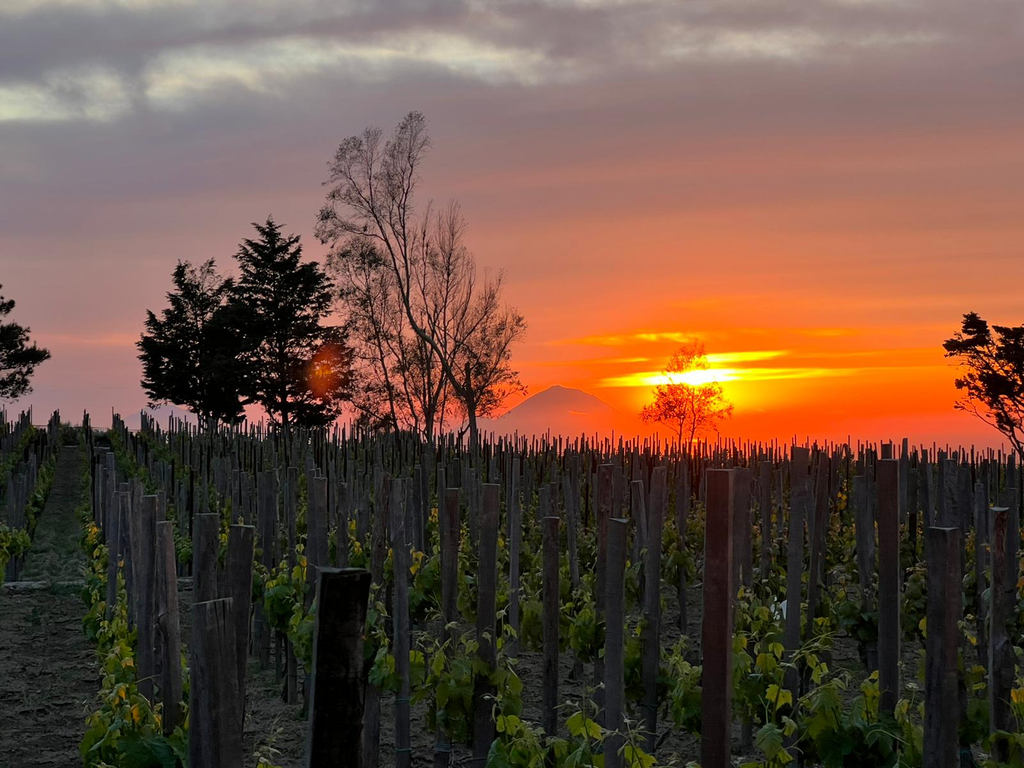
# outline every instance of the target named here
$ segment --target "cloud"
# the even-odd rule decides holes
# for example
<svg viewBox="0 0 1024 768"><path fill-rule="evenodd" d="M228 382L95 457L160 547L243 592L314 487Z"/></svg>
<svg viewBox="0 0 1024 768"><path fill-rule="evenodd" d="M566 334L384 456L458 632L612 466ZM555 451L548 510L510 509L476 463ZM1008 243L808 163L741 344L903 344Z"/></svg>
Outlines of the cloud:
<svg viewBox="0 0 1024 768"><path fill-rule="evenodd" d="M713 366L722 365L732 363L760 361L774 359L791 354L786 350L749 350L747 351L741 351L721 353L710 353L706 355L708 362Z"/></svg>
<svg viewBox="0 0 1024 768"><path fill-rule="evenodd" d="M600 381L600 387L638 387L651 388L655 386L672 383L682 383L698 386L705 383L742 381L755 382L849 376L857 373L859 369L845 368L710 368L676 376L666 375L659 371L642 371L623 376L607 377Z"/></svg>
<svg viewBox="0 0 1024 768"><path fill-rule="evenodd" d="M334 41L308 36L294 36L261 41L238 46L201 45L162 53L147 65L142 75L145 98L150 106L157 109L184 109L210 91L227 87L241 88L258 94L281 93L296 79L329 72L344 72L347 77L372 81L383 81L404 70L427 67L488 83L516 82L529 83L544 76L546 60L539 53L525 49L503 48L460 35L433 33L415 34L400 32L392 36L360 41Z"/></svg>
<svg viewBox="0 0 1024 768"><path fill-rule="evenodd" d="M0 82L0 122L44 122L87 121L108 122L124 114L130 109L131 100L118 73L99 67L78 71L56 71L48 73L39 83L20 82L6 85Z"/></svg>
<svg viewBox="0 0 1024 768"><path fill-rule="evenodd" d="M131 110L194 108L234 86L262 95L322 74L355 82L376 82L425 70L491 85L545 86L656 72L681 73L695 64L702 68L690 76L743 64L864 61L884 57L911 59L926 48L939 50L969 39L979 23L944 1L932 4L816 0L657 2L521 0L496 4L476 0L384 3L313 0L244 2L183 0L9 0L0 10L0 94L13 105L0 112L0 120L111 119ZM118 97L111 97L109 84L79 91L69 107L52 80L84 67L116 72ZM1000 0L985 0L980 4L1003 10ZM125 98L124 93L140 94L138 101Z"/></svg>
<svg viewBox="0 0 1024 768"><path fill-rule="evenodd" d="M711 368L673 376L657 371L638 372L622 376L608 377L601 380L599 386L608 388L621 387L642 387L647 388L670 383L683 383L697 386L713 382L760 382L828 378L846 378L871 373L894 371L918 370L922 368L936 368L936 366L905 366L881 365L868 367L767 367L745 368Z"/></svg>
<svg viewBox="0 0 1024 768"><path fill-rule="evenodd" d="M569 339L553 340L551 344L566 345L607 346L624 346L642 343L652 343L663 342L684 343L695 338L694 334L670 331L664 331L650 332L642 331L629 334L603 334Z"/></svg>

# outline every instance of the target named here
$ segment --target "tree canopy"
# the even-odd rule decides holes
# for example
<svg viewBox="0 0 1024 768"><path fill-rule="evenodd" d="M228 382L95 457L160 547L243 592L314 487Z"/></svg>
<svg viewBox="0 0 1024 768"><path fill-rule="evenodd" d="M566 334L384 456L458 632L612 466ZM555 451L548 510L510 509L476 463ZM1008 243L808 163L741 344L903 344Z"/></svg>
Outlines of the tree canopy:
<svg viewBox="0 0 1024 768"><path fill-rule="evenodd" d="M7 299L0 295L0 399L15 400L31 392L30 380L36 367L50 358L50 352L30 340L30 329L12 321L3 321L14 309L16 301Z"/></svg>
<svg viewBox="0 0 1024 768"><path fill-rule="evenodd" d="M327 200L320 212L315 233L321 241L333 248L327 266L338 287L342 308L350 327L361 384L355 400L368 421L414 429L426 436L443 429L450 415L464 416L473 444L477 439L477 418L494 412L511 392L526 390L511 364L511 348L526 334L525 318L501 300L502 274L479 280L475 260L464 241L466 225L456 202L437 210L429 203L417 211L416 200L420 166L430 143L423 114L410 112L387 139L378 127L343 140L330 164Z"/></svg>
<svg viewBox="0 0 1024 768"><path fill-rule="evenodd" d="M955 408L975 415L996 428L1008 439L1020 456L1024 460L1024 325L1012 326L990 325L975 312L963 315L961 329L942 344L947 358L957 359L962 374L955 381L955 387L963 393Z"/></svg>
<svg viewBox="0 0 1024 768"><path fill-rule="evenodd" d="M272 421L287 431L294 425L320 427L332 423L339 415L350 384L349 370L350 354L345 345L345 335L341 327L325 324L334 299L333 285L317 262L302 262L302 248L299 236L282 234L281 226L268 217L264 224L253 223L258 237L243 241L236 255L240 274L229 296L226 308L227 324L238 336L241 377L239 388L243 403L260 405Z"/></svg>
<svg viewBox="0 0 1024 768"><path fill-rule="evenodd" d="M287 434L293 426L322 427L337 419L350 384L350 355L342 328L326 323L334 297L331 282L316 262L303 261L299 236L283 234L280 226L269 217L264 224L254 224L257 237L243 240L236 255L240 274L236 279L225 279L216 272L213 259L197 267L180 261L171 276L175 289L168 293L169 306L159 316L147 311L146 328L138 343L143 369L142 385L153 403L168 402L191 409L204 426L241 419L244 405L254 404L262 407L270 420Z"/></svg>
<svg viewBox="0 0 1024 768"><path fill-rule="evenodd" d="M646 423L661 423L671 428L680 442L686 440L691 443L697 436L716 429L719 422L732 415L733 406L725 399L723 389L719 383L694 376L694 372L705 371L710 368L703 343L696 340L683 345L672 356L662 374L663 382L656 385L654 402L644 407L641 412L641 418Z"/></svg>
<svg viewBox="0 0 1024 768"><path fill-rule="evenodd" d="M172 274L174 289L167 294L169 306L158 317L148 309L144 330L137 345L143 368L142 385L152 404L169 403L187 408L196 414L204 428L222 421L233 422L242 416L242 407L238 391L237 335L227 326L224 310L226 300L234 287L234 282L217 274L214 260L210 259L197 267L186 261L179 261Z"/></svg>

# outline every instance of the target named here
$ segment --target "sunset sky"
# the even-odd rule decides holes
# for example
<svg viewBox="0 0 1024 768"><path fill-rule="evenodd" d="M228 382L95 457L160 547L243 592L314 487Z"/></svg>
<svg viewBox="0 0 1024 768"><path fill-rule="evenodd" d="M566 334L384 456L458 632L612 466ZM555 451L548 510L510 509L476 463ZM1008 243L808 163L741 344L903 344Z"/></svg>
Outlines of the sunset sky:
<svg viewBox="0 0 1024 768"><path fill-rule="evenodd" d="M650 382L682 340L702 338L737 410L723 434L755 438L854 437L994 443L990 429L954 409L954 374L939 348L969 309L995 322L1024 323L1024 8L1018 0L693 0L674 2L595 0L346 2L187 0L0 0L0 282L22 321L54 355L37 373L32 404L74 418L86 407L104 424L113 406L126 414L145 405L134 346L147 308L161 309L176 259L215 259L229 271L238 242L269 214L303 237L310 258L324 256L311 234L329 159L340 140L371 124L389 129L412 108L426 113L434 143L422 179L424 199L459 199L470 226L467 239L483 268L506 271L506 296L529 320L529 336L515 357L531 392L556 383L589 391L625 414L634 414L650 395Z"/></svg>

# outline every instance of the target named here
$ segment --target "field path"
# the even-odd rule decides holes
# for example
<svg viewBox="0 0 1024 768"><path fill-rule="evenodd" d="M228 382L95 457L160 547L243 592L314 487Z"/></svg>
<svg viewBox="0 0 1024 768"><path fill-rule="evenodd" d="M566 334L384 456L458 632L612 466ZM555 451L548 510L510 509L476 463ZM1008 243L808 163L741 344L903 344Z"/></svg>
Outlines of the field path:
<svg viewBox="0 0 1024 768"><path fill-rule="evenodd" d="M0 768L52 767L62 768L82 765L77 746L84 731L84 719L98 688L92 647L82 632L81 620L85 610L75 588L54 587L22 591L0 590ZM77 447L63 447L59 456L53 486L38 522L36 534L21 577L25 581L41 581L53 584L81 580L84 558L78 544L81 527L75 513L80 491L81 453Z"/></svg>

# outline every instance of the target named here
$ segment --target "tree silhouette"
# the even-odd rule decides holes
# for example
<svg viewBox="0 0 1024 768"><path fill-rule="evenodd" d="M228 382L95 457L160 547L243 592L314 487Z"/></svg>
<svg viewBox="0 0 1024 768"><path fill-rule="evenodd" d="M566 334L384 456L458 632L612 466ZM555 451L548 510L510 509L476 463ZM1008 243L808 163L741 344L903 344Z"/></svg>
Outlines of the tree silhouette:
<svg viewBox="0 0 1024 768"><path fill-rule="evenodd" d="M152 404L169 403L187 408L198 417L201 428L206 429L221 421L234 422L242 415L242 408L238 392L239 372L236 360L237 336L225 323L224 304L233 287L233 280L223 278L216 272L214 259L210 259L197 267L186 261L179 261L172 274L174 289L167 294L169 306L158 317L148 309L143 333L137 345L143 368L142 385Z"/></svg>
<svg viewBox="0 0 1024 768"><path fill-rule="evenodd" d="M488 416L500 406L509 393L525 389L511 365L511 347L525 332L525 320L512 308L500 304L501 275L478 284L474 259L461 240L465 225L457 204L452 203L439 211L428 211L410 263L414 287L410 296L410 309L418 325L437 341L441 356L411 328L394 273L380 249L369 241L355 241L333 252L327 265L339 287L339 299L351 333L358 376L354 401L365 424L410 429L428 439L446 428L454 417L462 418L471 430L477 417ZM441 360L455 373L459 388L454 388Z"/></svg>
<svg viewBox="0 0 1024 768"><path fill-rule="evenodd" d="M961 330L943 343L946 357L957 359L961 367L961 373L954 385L964 394L954 407L977 416L997 429L1008 439L1020 456L1024 460L1024 326L991 326L975 312L963 315Z"/></svg>
<svg viewBox="0 0 1024 768"><path fill-rule="evenodd" d="M281 428L286 440L293 426L319 427L331 424L339 415L349 387L350 355L342 328L323 324L329 315L333 299L332 284L316 262L303 262L300 238L295 235L282 235L281 227L269 217L264 225L253 223L259 237L244 240L236 256L241 271L226 306L226 324L237 334L241 350L238 357L242 367L240 390L243 402L260 405L274 424Z"/></svg>
<svg viewBox="0 0 1024 768"><path fill-rule="evenodd" d="M663 373L664 382L656 385L654 402L644 407L640 415L645 423L661 423L673 429L680 444L685 439L691 444L696 436L717 428L718 422L732 415L733 406L726 401L721 385L713 381L703 381L692 373L708 370L709 366L703 342L696 340L683 345L673 355Z"/></svg>
<svg viewBox="0 0 1024 768"><path fill-rule="evenodd" d="M427 423L442 426L447 394L438 381L443 377L465 415L472 445L478 442L477 418L495 410L510 392L525 389L511 365L511 347L525 335L526 322L516 310L501 303L502 275L478 284L475 260L462 241L465 225L456 203L435 214L429 204L419 215L414 206L420 166L430 143L423 114L410 112L387 140L377 127L342 141L330 165L327 200L320 212L315 232L322 243L333 246L329 266L360 332L355 334L359 357L379 384L373 391L381 405L388 407L387 420L400 423L404 415L419 419L414 428L433 431ZM371 273L367 273L367 253L375 255ZM365 316L367 305L379 311L376 317ZM366 301L366 286L373 295Z"/></svg>
<svg viewBox="0 0 1024 768"><path fill-rule="evenodd" d="M29 339L30 329L13 322L3 322L15 307L15 301L6 299L0 294L0 399L15 400L31 392L30 379L36 367L50 358L50 353L47 349L39 347Z"/></svg>

